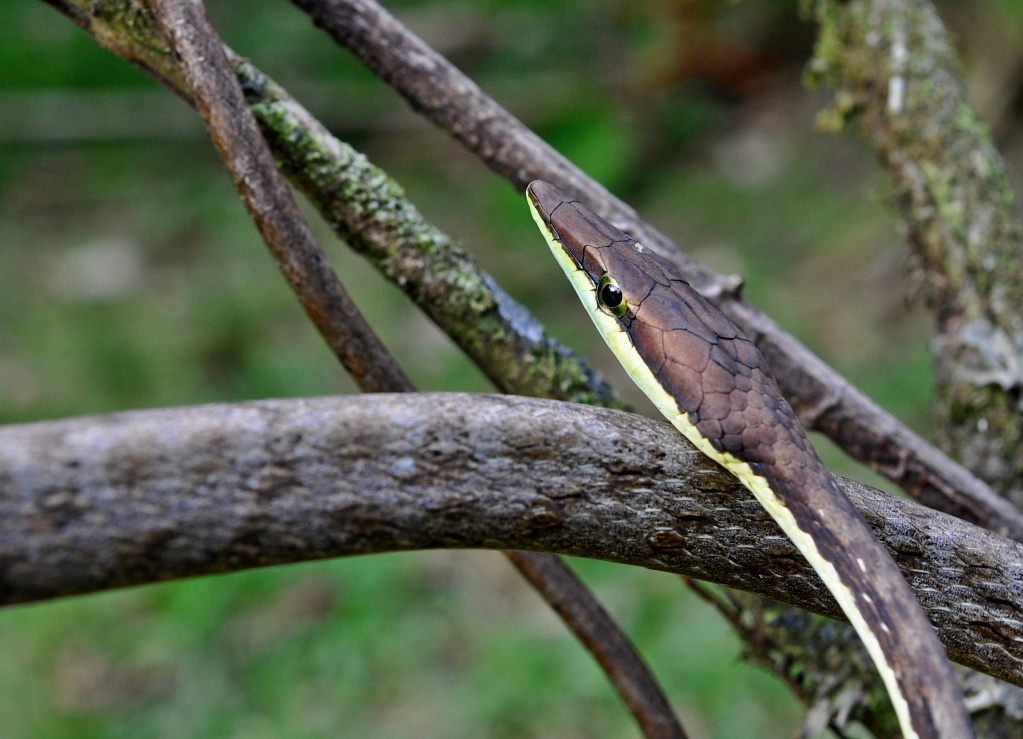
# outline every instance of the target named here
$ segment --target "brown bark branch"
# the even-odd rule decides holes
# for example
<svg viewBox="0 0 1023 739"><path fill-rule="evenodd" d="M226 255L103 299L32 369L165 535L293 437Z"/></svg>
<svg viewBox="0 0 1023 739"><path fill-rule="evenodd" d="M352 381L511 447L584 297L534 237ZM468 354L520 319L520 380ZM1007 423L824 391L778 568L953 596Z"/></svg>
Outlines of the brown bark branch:
<svg viewBox="0 0 1023 739"><path fill-rule="evenodd" d="M249 108L242 89L201 0L149 0L182 69L194 101L244 203L289 284L319 330L358 385L366 392L410 392L415 389L355 306L302 217ZM651 673L618 625L610 618L582 582L553 554L508 552L507 556L595 657L648 739L685 739L685 733Z"/></svg>
<svg viewBox="0 0 1023 739"><path fill-rule="evenodd" d="M609 677L623 702L633 715L645 736L651 739L685 739L686 735L652 675L628 638L613 619L588 592L581 582L557 556L530 552L508 552L507 556L519 571L540 593L570 627L577 637L593 655Z"/></svg>
<svg viewBox="0 0 1023 739"><path fill-rule="evenodd" d="M533 179L546 179L581 198L592 209L660 253L675 260L689 280L759 345L784 393L806 427L823 432L855 458L881 472L925 504L1023 541L1023 516L967 470L959 466L864 395L760 311L736 294L736 281L714 273L684 254L667 238L537 136L373 0L291 0L407 100L411 106L462 143L492 169L521 190Z"/></svg>
<svg viewBox="0 0 1023 739"><path fill-rule="evenodd" d="M412 386L352 301L304 219L265 142L224 51L224 45L213 29L201 0L149 0L192 94L193 100L245 206L282 273L322 336L360 387L369 392L412 390Z"/></svg>
<svg viewBox="0 0 1023 739"><path fill-rule="evenodd" d="M690 446L669 424L617 411L513 396L414 393L248 403L126 413L0 428L0 604L26 602L190 576L330 557L427 548L476 548L543 551L628 563L724 584L836 618L842 615L829 593L770 517L736 480ZM847 480L841 485L906 574L953 660L1023 685L1023 546L963 521Z"/></svg>

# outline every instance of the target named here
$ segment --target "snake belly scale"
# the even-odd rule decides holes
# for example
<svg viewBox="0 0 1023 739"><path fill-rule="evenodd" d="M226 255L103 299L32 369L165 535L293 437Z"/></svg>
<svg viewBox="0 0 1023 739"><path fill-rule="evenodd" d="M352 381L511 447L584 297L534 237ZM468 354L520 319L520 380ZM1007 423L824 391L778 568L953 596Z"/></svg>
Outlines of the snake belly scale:
<svg viewBox="0 0 1023 739"><path fill-rule="evenodd" d="M906 739L967 739L974 735L955 676L932 627L899 570L823 465L753 342L686 282L674 264L655 254L551 184L536 180L526 190L532 215L603 338L634 381L662 413L696 447L735 475L767 510L823 580L862 639L885 684Z"/></svg>

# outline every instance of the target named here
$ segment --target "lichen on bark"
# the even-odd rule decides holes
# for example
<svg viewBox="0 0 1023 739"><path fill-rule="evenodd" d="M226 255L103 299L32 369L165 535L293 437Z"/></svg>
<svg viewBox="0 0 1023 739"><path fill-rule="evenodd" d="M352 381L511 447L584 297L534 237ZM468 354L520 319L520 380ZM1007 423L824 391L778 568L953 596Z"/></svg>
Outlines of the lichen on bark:
<svg viewBox="0 0 1023 739"><path fill-rule="evenodd" d="M499 287L495 280L480 269L466 249L423 218L399 184L359 152L331 134L283 90L242 58L232 60L248 99L282 171L308 196L335 232L406 294L468 354L499 389L511 393L622 407L611 388L568 349L549 336L543 326Z"/></svg>
<svg viewBox="0 0 1023 739"><path fill-rule="evenodd" d="M291 96L250 63L228 51L262 131L286 176L312 200L336 233L405 293L459 345L500 391L615 407L625 407L611 386L566 347L548 335L542 325L477 266L468 251L422 217L398 183L359 152L331 134ZM148 6L141 0L45 0L69 16L102 45L146 71L174 93L189 101L190 93Z"/></svg>
<svg viewBox="0 0 1023 739"><path fill-rule="evenodd" d="M806 73L810 84L823 83L835 89L832 104L818 116L822 130L854 129L869 138L891 175L893 200L903 217L910 256L911 296L924 299L934 318L937 436L944 450L1019 506L1023 503L1023 314L1023 232L1004 163L986 126L969 103L954 48L933 4L922 0L813 0L804 6L820 25L819 41Z"/></svg>

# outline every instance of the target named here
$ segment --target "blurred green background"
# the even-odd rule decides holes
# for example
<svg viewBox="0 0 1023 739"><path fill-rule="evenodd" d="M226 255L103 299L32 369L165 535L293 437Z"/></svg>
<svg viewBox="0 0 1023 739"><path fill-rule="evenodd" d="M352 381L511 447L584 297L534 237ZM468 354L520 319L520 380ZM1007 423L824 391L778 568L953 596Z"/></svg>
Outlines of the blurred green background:
<svg viewBox="0 0 1023 739"><path fill-rule="evenodd" d="M904 249L875 157L859 140L815 135L812 119L827 97L799 83L815 30L799 19L796 0L597 0L389 2L388 7L548 140L713 268L746 275L748 296L892 412L926 434L931 383L927 315L905 302ZM497 552L434 552L326 562L189 581L0 611L0 739L39 737L495 737L636 737L637 731L592 661ZM192 111L92 41L39 0L4 0L0 21L0 422L9 423L141 407L354 391L278 276ZM464 243L505 288L644 407L594 333L532 224L520 195L426 123L284 0L210 0L211 15L226 41L286 86L330 127L398 179L427 216ZM780 681L740 660L741 645L719 616L668 575L575 560L574 566L641 647L694 738L793 737L803 711ZM1013 165L1020 171L1023 2L965 0L939 5L960 44L972 97ZM312 226L371 322L421 389L487 391L488 383L430 323L334 238L310 210ZM817 438L826 460L844 474L878 481Z"/></svg>

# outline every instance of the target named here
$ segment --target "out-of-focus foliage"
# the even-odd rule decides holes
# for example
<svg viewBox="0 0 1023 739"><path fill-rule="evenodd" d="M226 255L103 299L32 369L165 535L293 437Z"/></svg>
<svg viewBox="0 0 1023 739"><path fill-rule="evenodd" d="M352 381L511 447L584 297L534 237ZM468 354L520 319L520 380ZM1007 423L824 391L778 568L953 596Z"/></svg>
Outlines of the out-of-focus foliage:
<svg viewBox="0 0 1023 739"><path fill-rule="evenodd" d="M436 0L388 6L550 141L711 266L747 276L747 295L897 415L924 429L931 382L925 318L905 307L899 234L885 203L885 179L858 141L814 135L811 121L824 96L800 87L800 68L812 45L813 29L799 20L797 1L605 0ZM590 659L496 553L430 553L340 561L220 577L0 611L0 737L630 737L637 731ZM0 28L0 423L140 407L353 391L276 273L192 112L140 73L104 51L40 0L4 0ZM284 84L334 130L395 176L429 217L463 241L504 286L643 407L601 345L534 229L519 194L405 109L401 101L284 0L210 0L214 20L227 41ZM575 565L641 646L694 737L791 737L801 711L782 684L736 659L741 645L717 616L666 575L582 561ZM1013 161L1020 160L1021 2L976 0L940 6L962 43L971 90ZM487 390L483 377L395 291L338 243L310 212L314 227L357 301L422 389ZM856 469L826 447L828 461L847 474Z"/></svg>

